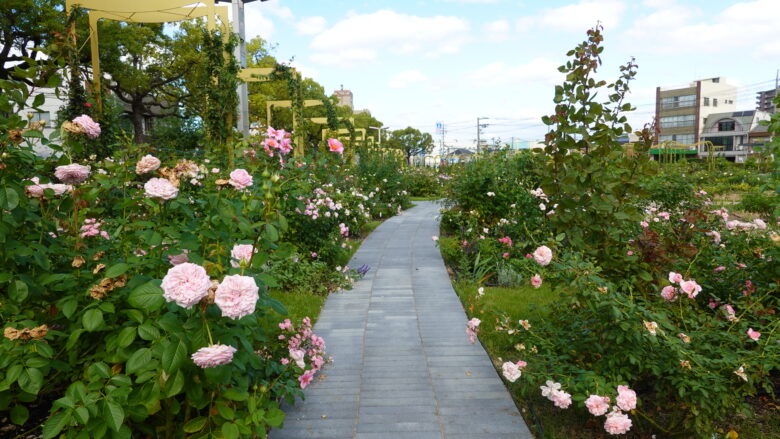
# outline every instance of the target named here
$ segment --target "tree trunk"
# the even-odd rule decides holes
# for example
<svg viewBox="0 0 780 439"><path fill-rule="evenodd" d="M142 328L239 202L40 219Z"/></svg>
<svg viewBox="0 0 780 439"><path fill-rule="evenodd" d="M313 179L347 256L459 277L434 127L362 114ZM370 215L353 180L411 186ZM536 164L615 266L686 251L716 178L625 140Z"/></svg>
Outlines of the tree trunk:
<svg viewBox="0 0 780 439"><path fill-rule="evenodd" d="M142 102L139 100L134 100L131 106L131 118L133 126L134 132L134 143L139 144L144 143L144 135L143 131L144 121L144 108Z"/></svg>

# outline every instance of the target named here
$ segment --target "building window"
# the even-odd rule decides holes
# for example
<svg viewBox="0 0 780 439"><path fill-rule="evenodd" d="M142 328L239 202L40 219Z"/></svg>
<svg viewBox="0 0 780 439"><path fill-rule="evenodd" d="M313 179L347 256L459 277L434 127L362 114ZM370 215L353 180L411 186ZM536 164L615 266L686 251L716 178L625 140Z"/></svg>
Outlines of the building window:
<svg viewBox="0 0 780 439"><path fill-rule="evenodd" d="M669 116L660 118L660 124L661 128L665 128L688 127L694 125L695 117L694 115L683 115L679 116Z"/></svg>
<svg viewBox="0 0 780 439"><path fill-rule="evenodd" d="M686 95L682 96L665 97L661 99L661 105L662 109L670 109L692 107L695 105L696 97L695 95Z"/></svg>
<svg viewBox="0 0 780 439"><path fill-rule="evenodd" d="M713 98L713 106L716 107L718 106L718 100L717 98Z"/></svg>
<svg viewBox="0 0 780 439"><path fill-rule="evenodd" d="M734 136L718 136L716 137L710 137L706 139L713 143L714 151L733 151L734 147Z"/></svg>
<svg viewBox="0 0 780 439"><path fill-rule="evenodd" d="M731 120L725 120L727 121L722 121L718 122L718 131L735 131L735 121Z"/></svg>
<svg viewBox="0 0 780 439"><path fill-rule="evenodd" d="M703 100L703 106L709 106L710 104L709 99L708 97L704 97Z"/></svg>
<svg viewBox="0 0 780 439"><path fill-rule="evenodd" d="M694 144L694 134L677 134L675 135L665 135L659 136L659 142L675 142L678 144L683 145Z"/></svg>

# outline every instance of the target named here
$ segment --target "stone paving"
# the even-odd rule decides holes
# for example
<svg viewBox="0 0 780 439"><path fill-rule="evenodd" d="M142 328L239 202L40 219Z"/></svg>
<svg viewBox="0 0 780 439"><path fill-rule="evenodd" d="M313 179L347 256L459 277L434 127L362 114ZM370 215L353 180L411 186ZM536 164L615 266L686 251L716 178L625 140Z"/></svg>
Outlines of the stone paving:
<svg viewBox="0 0 780 439"><path fill-rule="evenodd" d="M351 262L352 268L366 263L372 268L365 278L356 282L352 290L331 294L327 300L314 330L326 340L328 354L334 358L305 391L305 400L283 407L287 415L283 429L271 431L271 439L305 438L410 439L446 438L453 439L531 439L529 431L489 358L480 344L471 345L465 332L467 317L451 284L442 259L431 237L438 234L438 204L423 201L415 207L387 220L365 240Z"/></svg>

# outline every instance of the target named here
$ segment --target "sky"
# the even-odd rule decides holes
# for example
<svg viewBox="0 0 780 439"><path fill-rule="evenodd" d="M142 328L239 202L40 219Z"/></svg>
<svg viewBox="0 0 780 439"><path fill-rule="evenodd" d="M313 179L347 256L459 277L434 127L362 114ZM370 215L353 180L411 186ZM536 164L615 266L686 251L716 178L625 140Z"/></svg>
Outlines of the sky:
<svg viewBox="0 0 780 439"><path fill-rule="evenodd" d="M342 86L354 92L354 109L369 109L374 116L393 130L411 126L441 138L435 127L438 121L445 125L445 144L466 147L475 146L477 117L485 117L481 138L531 141L541 139L546 131L539 118L553 111L554 86L564 79L556 68L566 62L566 53L584 39L586 30L600 21L604 28L603 66L599 70L599 78L609 81L618 77L618 68L633 56L639 68L628 99L637 109L628 116L635 129L652 120L655 106L655 88L683 85L700 78L721 77L737 87L738 110L755 109L755 92L774 88L777 70L780 66L780 27L775 23L780 14L780 0L584 0L580 1L454 0L409 0L381 1L337 0L271 0L246 4L247 40L259 35L273 45L272 54L281 62L291 62L304 75L322 83L328 95Z"/></svg>

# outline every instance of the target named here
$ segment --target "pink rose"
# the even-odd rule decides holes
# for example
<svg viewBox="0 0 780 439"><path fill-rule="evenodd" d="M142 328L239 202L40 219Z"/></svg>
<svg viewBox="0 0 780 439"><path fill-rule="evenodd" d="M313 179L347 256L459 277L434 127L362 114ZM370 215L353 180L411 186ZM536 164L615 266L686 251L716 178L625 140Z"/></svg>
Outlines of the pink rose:
<svg viewBox="0 0 780 439"><path fill-rule="evenodd" d="M674 287L670 285L664 287L661 292L661 295L665 301L672 301L676 299L677 295L677 291L675 287Z"/></svg>
<svg viewBox="0 0 780 439"><path fill-rule="evenodd" d="M78 184L83 182L90 174L90 167L72 163L73 164L59 166L55 168L55 177L66 184Z"/></svg>
<svg viewBox="0 0 780 439"><path fill-rule="evenodd" d="M160 167L161 161L157 158L151 155L146 155L137 162L136 167L136 173L139 175L145 174L156 170Z"/></svg>
<svg viewBox="0 0 780 439"><path fill-rule="evenodd" d="M178 188L172 184L169 180L162 178L152 178L144 184L145 196L149 198L158 198L164 200L169 200L175 198L178 194Z"/></svg>
<svg viewBox="0 0 780 439"><path fill-rule="evenodd" d="M635 391L631 390L628 386L621 385L617 387L618 392L618 396L616 398L616 404L621 410L625 411L629 411L635 409L637 403L637 399Z"/></svg>
<svg viewBox="0 0 780 439"><path fill-rule="evenodd" d="M686 293L690 299L694 299L699 293L703 289L693 280L687 280L680 283L680 287L682 291Z"/></svg>
<svg viewBox="0 0 780 439"><path fill-rule="evenodd" d="M606 432L613 435L624 434L628 432L632 426L632 422L629 417L625 414L619 411L613 411L607 415L604 426Z"/></svg>
<svg viewBox="0 0 780 439"><path fill-rule="evenodd" d="M100 125L96 122L89 116L84 114L73 119L72 122L77 124L81 126L84 130L85 134L91 139L95 139L101 134L101 130Z"/></svg>
<svg viewBox="0 0 780 439"><path fill-rule="evenodd" d="M466 332L469 338L471 344L474 344L479 331L479 326L481 322L478 318L473 318L467 322L467 327Z"/></svg>
<svg viewBox="0 0 780 439"><path fill-rule="evenodd" d="M184 249L183 252L177 255L168 255L169 261L172 265L179 265L184 263L189 262L188 255L188 250Z"/></svg>
<svg viewBox="0 0 780 439"><path fill-rule="evenodd" d="M553 402L555 406L564 409L568 408L572 404L572 399L570 394L562 390L553 390L551 393L550 398Z"/></svg>
<svg viewBox="0 0 780 439"><path fill-rule="evenodd" d="M236 244L231 251L231 265L236 268L240 267L242 262L248 264L253 256L254 253L253 246L249 244Z"/></svg>
<svg viewBox="0 0 780 439"><path fill-rule="evenodd" d="M253 184L253 178L249 175L247 171L243 169L236 169L230 173L230 177L229 184L235 188L240 190L250 186Z"/></svg>
<svg viewBox="0 0 780 439"><path fill-rule="evenodd" d="M585 404L590 413L595 416L599 416L603 415L609 411L610 398L592 394L586 399Z"/></svg>
<svg viewBox="0 0 780 439"><path fill-rule="evenodd" d="M37 176L29 179L35 183L35 184L25 187L25 191L29 197L36 198L42 198L45 194L45 189L50 189L53 191L55 196L60 196L67 192L71 192L73 190L73 186L64 184L53 184L49 183L45 184L39 184L39 180Z"/></svg>
<svg viewBox="0 0 780 439"><path fill-rule="evenodd" d="M180 306L188 309L199 302L202 298L206 297L211 286L211 280L203 267L192 263L187 262L175 266L169 269L162 281L161 286L164 292L163 297L169 302L174 301Z"/></svg>
<svg viewBox="0 0 780 439"><path fill-rule="evenodd" d="M747 334L752 340L757 341L761 335L761 333L757 331L754 331L752 327L748 329Z"/></svg>
<svg viewBox="0 0 780 439"><path fill-rule="evenodd" d="M721 272L725 270L727 268L724 266L718 266L712 271L717 272Z"/></svg>
<svg viewBox="0 0 780 439"><path fill-rule="evenodd" d="M535 274L531 279L531 283L534 288L539 288L542 284L542 278L537 274Z"/></svg>
<svg viewBox="0 0 780 439"><path fill-rule="evenodd" d="M520 369L517 364L510 362L504 362L502 366L502 373L505 378L510 382L515 382L521 375Z"/></svg>
<svg viewBox="0 0 780 439"><path fill-rule="evenodd" d="M202 368L208 368L223 365L232 362L233 356L237 349L231 346L218 344L204 347L192 354L191 358L196 365Z"/></svg>
<svg viewBox="0 0 780 439"><path fill-rule="evenodd" d="M761 230L765 230L767 227L766 223L762 220L758 218L757 218L753 220L753 224L755 225L757 229Z"/></svg>
<svg viewBox="0 0 780 439"><path fill-rule="evenodd" d="M225 276L215 292L215 304L219 307L222 312L222 316L234 319L239 319L254 312L259 296L259 288L252 277L237 275Z"/></svg>
<svg viewBox="0 0 780 439"><path fill-rule="evenodd" d="M313 380L314 372L311 370L307 370L298 378L300 385L301 389L305 389L312 381Z"/></svg>
<svg viewBox="0 0 780 439"><path fill-rule="evenodd" d="M551 262L553 256L551 249L546 246L541 246L534 251L533 256L535 260L539 265L546 266Z"/></svg>
<svg viewBox="0 0 780 439"><path fill-rule="evenodd" d="M681 274L673 272L669 272L668 278L669 282L673 284L682 282L683 278Z"/></svg>
<svg viewBox="0 0 780 439"><path fill-rule="evenodd" d="M329 150L332 152L336 152L340 154L343 154L343 149L344 151L343 144L338 140L333 138L329 138L328 141Z"/></svg>
<svg viewBox="0 0 780 439"><path fill-rule="evenodd" d="M294 361L299 368L304 369L306 365L304 360L305 356L305 351L300 349L293 349L289 349L289 354L290 358Z"/></svg>

